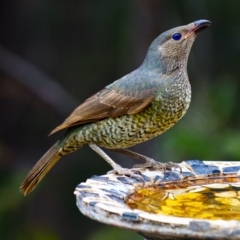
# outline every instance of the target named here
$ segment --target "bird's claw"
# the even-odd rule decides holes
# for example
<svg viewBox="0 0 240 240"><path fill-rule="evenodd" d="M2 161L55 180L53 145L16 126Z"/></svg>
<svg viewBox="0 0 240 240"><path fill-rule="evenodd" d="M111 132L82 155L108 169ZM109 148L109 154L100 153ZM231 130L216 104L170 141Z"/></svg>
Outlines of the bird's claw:
<svg viewBox="0 0 240 240"><path fill-rule="evenodd" d="M119 166L117 167L116 167L112 170L106 173L109 174L117 174L123 176L129 176L131 178L136 178L140 179L143 183L145 183L144 179L141 175L141 171L140 173L139 169L131 168L133 169L123 168Z"/></svg>
<svg viewBox="0 0 240 240"><path fill-rule="evenodd" d="M155 159L148 158L144 164L140 164L134 165L134 168L150 168L156 170L163 170L164 174L167 170L172 170L172 168L177 169L178 167L180 171L182 174L182 169L179 164L171 162L163 163L153 160Z"/></svg>

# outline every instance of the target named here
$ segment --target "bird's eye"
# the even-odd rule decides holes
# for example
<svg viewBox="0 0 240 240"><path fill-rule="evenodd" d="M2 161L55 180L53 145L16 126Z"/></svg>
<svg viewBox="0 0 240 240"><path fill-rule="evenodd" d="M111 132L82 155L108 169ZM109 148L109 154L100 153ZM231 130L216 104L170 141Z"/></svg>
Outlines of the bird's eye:
<svg viewBox="0 0 240 240"><path fill-rule="evenodd" d="M172 39L174 39L176 41L180 40L182 36L180 33L176 33L172 35Z"/></svg>

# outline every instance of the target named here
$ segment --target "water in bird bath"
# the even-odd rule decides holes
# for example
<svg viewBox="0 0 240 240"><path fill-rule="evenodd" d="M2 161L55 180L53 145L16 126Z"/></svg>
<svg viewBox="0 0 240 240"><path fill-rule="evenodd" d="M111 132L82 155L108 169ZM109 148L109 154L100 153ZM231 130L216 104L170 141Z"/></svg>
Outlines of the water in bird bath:
<svg viewBox="0 0 240 240"><path fill-rule="evenodd" d="M156 214L172 215L173 216L203 219L209 219L216 220L214 219L231 220L240 220L240 183L217 183L198 186L190 186L186 188L177 188L173 185L173 189L165 189L154 186L154 187L143 188L138 190L127 198L126 203L131 209L137 209Z"/></svg>

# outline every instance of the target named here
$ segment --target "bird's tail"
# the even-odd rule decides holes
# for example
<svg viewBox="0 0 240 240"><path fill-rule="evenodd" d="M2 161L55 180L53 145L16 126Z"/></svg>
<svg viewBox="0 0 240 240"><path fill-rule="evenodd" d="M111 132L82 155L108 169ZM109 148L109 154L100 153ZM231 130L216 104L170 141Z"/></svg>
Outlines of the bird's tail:
<svg viewBox="0 0 240 240"><path fill-rule="evenodd" d="M35 165L30 171L22 183L20 189L21 192L25 195L29 194L36 186L47 173L57 162L61 157L60 153L58 147L57 149L58 142L57 142L49 149Z"/></svg>

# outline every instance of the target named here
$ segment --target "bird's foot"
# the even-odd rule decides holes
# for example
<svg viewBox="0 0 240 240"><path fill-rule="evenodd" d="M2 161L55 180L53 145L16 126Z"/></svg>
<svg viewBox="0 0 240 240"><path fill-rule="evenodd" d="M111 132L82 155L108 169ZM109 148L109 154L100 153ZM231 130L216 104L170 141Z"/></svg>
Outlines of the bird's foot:
<svg viewBox="0 0 240 240"><path fill-rule="evenodd" d="M140 173L139 169L135 168L130 169L121 167L120 165L115 165L113 170L112 170L106 173L109 174L116 174L124 176L129 176L131 178L136 178L140 179L143 183L145 182L143 177L141 175L141 171Z"/></svg>
<svg viewBox="0 0 240 240"><path fill-rule="evenodd" d="M134 165L134 168L150 168L156 170L163 170L165 172L168 170L172 171L172 168L176 169L179 168L180 172L182 172L182 168L176 163L171 162L163 163L156 161L155 160L150 158L145 158L146 162L143 164L138 164Z"/></svg>

